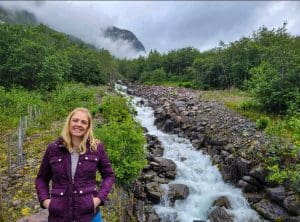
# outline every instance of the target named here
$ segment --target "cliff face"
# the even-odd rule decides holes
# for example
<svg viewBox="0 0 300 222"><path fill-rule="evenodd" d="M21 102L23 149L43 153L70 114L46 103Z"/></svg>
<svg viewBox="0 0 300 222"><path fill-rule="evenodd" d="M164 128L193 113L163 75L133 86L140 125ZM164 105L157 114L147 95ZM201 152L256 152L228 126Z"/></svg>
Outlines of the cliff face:
<svg viewBox="0 0 300 222"><path fill-rule="evenodd" d="M122 40L128 41L133 47L137 52L145 52L145 49L143 45L135 35L130 31L124 29L120 29L114 26L107 28L104 33L105 37L108 38L112 39L113 41Z"/></svg>

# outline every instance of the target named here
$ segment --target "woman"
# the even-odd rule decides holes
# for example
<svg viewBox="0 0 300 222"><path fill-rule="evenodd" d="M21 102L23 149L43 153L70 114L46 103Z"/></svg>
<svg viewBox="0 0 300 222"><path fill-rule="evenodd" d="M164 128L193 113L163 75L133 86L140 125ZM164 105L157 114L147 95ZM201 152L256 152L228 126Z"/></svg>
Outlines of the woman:
<svg viewBox="0 0 300 222"><path fill-rule="evenodd" d="M80 222L101 221L99 206L103 205L108 195L115 180L115 176L112 169L111 164L102 144L93 137L91 112L84 108L76 108L71 112L67 118L60 137L54 142L49 145L43 157L42 162L36 180L36 187L38 198L42 208L47 208L49 212L48 222ZM96 171L98 170L102 177L102 181L99 192L96 185ZM49 189L49 185L50 180L52 181L51 192Z"/></svg>

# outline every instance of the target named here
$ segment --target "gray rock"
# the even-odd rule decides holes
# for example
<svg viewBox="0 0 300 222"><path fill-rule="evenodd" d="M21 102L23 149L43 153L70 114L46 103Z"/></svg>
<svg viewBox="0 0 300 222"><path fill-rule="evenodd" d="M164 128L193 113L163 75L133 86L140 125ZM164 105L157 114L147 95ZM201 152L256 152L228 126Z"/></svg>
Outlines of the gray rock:
<svg viewBox="0 0 300 222"><path fill-rule="evenodd" d="M228 139L226 138L218 138L210 140L210 144L215 145L222 146L227 144L228 143Z"/></svg>
<svg viewBox="0 0 300 222"><path fill-rule="evenodd" d="M253 204L253 208L260 214L267 219L274 221L277 219L279 219L287 216L287 214L285 210L281 207L274 203L273 203L266 199L264 199L259 202L255 204Z"/></svg>
<svg viewBox="0 0 300 222"><path fill-rule="evenodd" d="M220 197L216 200L214 201L213 206L220 207L225 207L226 209L230 209L232 208L230 202L226 196L222 196Z"/></svg>
<svg viewBox="0 0 300 222"><path fill-rule="evenodd" d="M147 222L160 222L161 220L158 215L154 212L150 213L148 217Z"/></svg>
<svg viewBox="0 0 300 222"><path fill-rule="evenodd" d="M236 182L237 174L237 170L235 166L236 165L226 165L221 163L220 166L220 172L224 181L229 182Z"/></svg>
<svg viewBox="0 0 300 222"><path fill-rule="evenodd" d="M254 167L250 170L249 175L255 178L261 182L263 184L267 183L266 182L267 171L260 166L259 165Z"/></svg>
<svg viewBox="0 0 300 222"><path fill-rule="evenodd" d="M275 202L279 204L282 204L285 198L285 188L282 186L278 186L273 188L268 188L267 187L266 192L270 200Z"/></svg>
<svg viewBox="0 0 300 222"><path fill-rule="evenodd" d="M259 188L263 186L258 182L259 181L254 178L255 177L249 176L243 176L243 178L242 179L248 183L253 184L251 185L255 186Z"/></svg>
<svg viewBox="0 0 300 222"><path fill-rule="evenodd" d="M263 195L258 193L245 193L245 195L244 193L245 197L250 204L252 205L252 204L260 202L263 198Z"/></svg>
<svg viewBox="0 0 300 222"><path fill-rule="evenodd" d="M233 222L233 217L227 213L227 212L224 207L216 207L209 215L208 217L210 221L211 222Z"/></svg>
<svg viewBox="0 0 300 222"><path fill-rule="evenodd" d="M163 194L163 190L160 188L158 183L156 182L151 182L146 184L146 190L148 201L149 199L152 203L157 204L159 203L161 198Z"/></svg>
<svg viewBox="0 0 300 222"><path fill-rule="evenodd" d="M175 171L177 167L177 166L173 160L160 157L155 157L154 160L155 162L159 163L160 167L160 171Z"/></svg>
<svg viewBox="0 0 300 222"><path fill-rule="evenodd" d="M239 177L241 178L245 175L248 175L251 167L252 161L242 158L238 158L236 161L236 164Z"/></svg>
<svg viewBox="0 0 300 222"><path fill-rule="evenodd" d="M251 184L243 180L239 180L237 186L242 188L242 191L246 193L252 193L257 191L258 189L258 187Z"/></svg>
<svg viewBox="0 0 300 222"><path fill-rule="evenodd" d="M175 125L171 119L167 119L164 124L162 128L163 131L166 132L171 132L174 127L174 125Z"/></svg>
<svg viewBox="0 0 300 222"><path fill-rule="evenodd" d="M174 206L176 200L181 200L185 199L188 195L189 193L189 189L186 185L182 184L170 184L169 187L168 193L168 197L170 201L170 205L173 206Z"/></svg>
<svg viewBox="0 0 300 222"><path fill-rule="evenodd" d="M291 195L285 198L283 204L284 206L288 211L289 212L295 215L300 216L300 200L299 196L297 199L296 193L295 195Z"/></svg>

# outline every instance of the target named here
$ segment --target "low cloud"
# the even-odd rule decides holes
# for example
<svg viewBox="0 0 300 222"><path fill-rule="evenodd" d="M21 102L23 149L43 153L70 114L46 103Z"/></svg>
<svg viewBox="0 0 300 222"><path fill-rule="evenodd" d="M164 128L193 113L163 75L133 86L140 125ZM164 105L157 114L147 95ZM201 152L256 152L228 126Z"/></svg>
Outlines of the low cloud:
<svg viewBox="0 0 300 222"><path fill-rule="evenodd" d="M73 35L88 43L92 44L99 48L104 48L110 51L114 56L124 58L134 58L140 55L133 47L132 44L127 41L122 40L114 41L104 37L104 31L106 28L115 24L115 19L105 13L103 8L99 7L96 2L50 2L41 3L37 2L1 2L0 5L11 10L17 10L24 9L34 14L39 21L58 31Z"/></svg>
<svg viewBox="0 0 300 222"><path fill-rule="evenodd" d="M34 2L5 2L6 5L23 7L35 13L38 19L56 30L72 34L88 42L107 49L111 51L113 55L120 57L125 57L130 58L138 56L128 42L119 40L115 42L108 39L104 38L102 30L109 26L114 26L132 31L142 43L148 53L151 49L155 49L161 52L166 52L170 50L191 46L197 48L202 51L218 46L220 39L226 43L237 40L244 36L248 36L260 27L265 26L271 29L281 27L284 22L288 22L288 32L294 35L300 35L300 30L298 27L300 20L300 2L278 1L216 1L173 1L175 2L151 1L118 2L76 1L64 2L62 1L48 2L41 4ZM1 1L0 5L4 5Z"/></svg>

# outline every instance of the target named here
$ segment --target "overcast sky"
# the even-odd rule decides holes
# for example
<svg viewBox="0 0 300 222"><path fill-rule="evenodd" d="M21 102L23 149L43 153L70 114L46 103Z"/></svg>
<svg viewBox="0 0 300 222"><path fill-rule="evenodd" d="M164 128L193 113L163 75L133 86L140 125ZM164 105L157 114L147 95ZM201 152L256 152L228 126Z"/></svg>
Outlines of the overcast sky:
<svg viewBox="0 0 300 222"><path fill-rule="evenodd" d="M132 31L142 43L148 52L153 48L161 52L167 52L170 50L191 46L197 48L201 51L209 49L217 46L220 40L226 43L237 40L244 36L249 36L255 30L264 25L270 28L279 28L286 20L288 31L294 35L300 35L300 2L296 1L190 1L124 1L120 2L114 1L107 2L101 1L50 1L46 2L38 1L19 1L11 2L0 2L0 6L13 7L17 6L34 12L38 19L56 30L73 34L91 43L108 48L114 55L124 57L124 56L131 57L135 55L127 44L123 42L112 42L101 35L101 30L106 27L112 25Z"/></svg>

